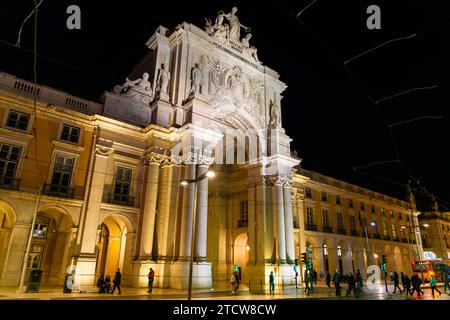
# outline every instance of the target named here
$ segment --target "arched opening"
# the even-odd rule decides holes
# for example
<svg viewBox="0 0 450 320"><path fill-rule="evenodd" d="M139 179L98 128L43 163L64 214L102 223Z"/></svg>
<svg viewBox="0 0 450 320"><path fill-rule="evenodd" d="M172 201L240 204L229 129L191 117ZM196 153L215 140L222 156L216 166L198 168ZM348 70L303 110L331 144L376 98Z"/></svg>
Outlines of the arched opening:
<svg viewBox="0 0 450 320"><path fill-rule="evenodd" d="M426 260L433 260L437 258L437 256L434 252L430 251L424 251L423 253L425 261Z"/></svg>
<svg viewBox="0 0 450 320"><path fill-rule="evenodd" d="M364 253L359 243L353 240L351 249L352 273L355 274L358 269L360 270L364 270Z"/></svg>
<svg viewBox="0 0 450 320"><path fill-rule="evenodd" d="M41 283L45 285L62 285L66 274L66 270L70 263L74 246L71 229L73 222L70 214L65 209L58 207L47 207L38 212L32 232L32 240L30 249L30 253L27 260L27 270L38 269L42 270Z"/></svg>
<svg viewBox="0 0 450 320"><path fill-rule="evenodd" d="M347 249L347 245L342 241L340 241L337 246L336 249L337 256L338 262L338 266L337 271L338 269L339 274L343 275L349 269L346 265L346 261L348 260L349 261L351 257L350 257Z"/></svg>
<svg viewBox="0 0 450 320"><path fill-rule="evenodd" d="M236 238L234 242L234 263L233 270L237 269L240 279L243 277L247 277L246 272L246 268L248 261L249 255L249 251L251 249L248 245L248 235L245 233L240 233Z"/></svg>
<svg viewBox="0 0 450 320"><path fill-rule="evenodd" d="M324 273L330 272L330 274L333 270L337 269L334 257L335 252L334 251L333 242L330 240L325 240L322 245L323 263L323 269Z"/></svg>
<svg viewBox="0 0 450 320"><path fill-rule="evenodd" d="M321 252L321 248L319 248L318 243L316 239L312 237L309 237L306 242L306 256L308 260L312 261L312 268L316 268L316 267L320 266L319 261Z"/></svg>
<svg viewBox="0 0 450 320"><path fill-rule="evenodd" d="M120 215L111 215L104 219L100 227L96 249L97 249L96 276L96 280L101 274L108 275L112 278L119 267L122 273L124 262L128 228L127 227L127 221Z"/></svg>
<svg viewBox="0 0 450 320"><path fill-rule="evenodd" d="M15 213L11 206L5 202L0 201L0 275L3 271L5 262L10 244L12 232L13 227L15 223Z"/></svg>

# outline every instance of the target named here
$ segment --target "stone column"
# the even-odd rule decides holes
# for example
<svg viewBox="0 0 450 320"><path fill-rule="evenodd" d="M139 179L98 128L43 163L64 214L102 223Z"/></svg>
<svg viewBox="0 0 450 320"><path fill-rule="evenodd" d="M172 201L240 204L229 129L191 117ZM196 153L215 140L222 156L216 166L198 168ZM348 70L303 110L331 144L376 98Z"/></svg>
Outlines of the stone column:
<svg viewBox="0 0 450 320"><path fill-rule="evenodd" d="M183 187L183 196L182 219L181 229L180 246L180 259L185 260L189 260L191 252L192 223L193 219L194 193L194 183L190 183ZM195 163L191 162L185 165L185 179L195 179L196 169Z"/></svg>
<svg viewBox="0 0 450 320"><path fill-rule="evenodd" d="M288 261L295 261L295 244L294 239L293 218L293 214L291 196L291 185L289 180L284 186L283 190L284 194L284 207L285 229L285 233L286 249L287 257Z"/></svg>
<svg viewBox="0 0 450 320"><path fill-rule="evenodd" d="M142 214L143 214L142 227L140 235L140 249L139 254L140 258L146 257L150 258L152 253L155 224L156 207L158 192L159 172L159 168L161 159L159 154L152 152L146 156L145 161L144 159L147 168L147 172L145 193Z"/></svg>
<svg viewBox="0 0 450 320"><path fill-rule="evenodd" d="M197 182L197 206L196 211L197 216L196 219L195 252L195 261L206 261L207 243L207 229L208 207L208 178L205 178ZM200 176L204 174L208 171L209 164L205 163L199 164L197 176Z"/></svg>
<svg viewBox="0 0 450 320"><path fill-rule="evenodd" d="M278 179L273 182L274 186L273 188L274 196L274 219L276 222L276 227L277 249L277 258L281 264L286 262L286 254L285 221L284 214L283 191L282 183Z"/></svg>

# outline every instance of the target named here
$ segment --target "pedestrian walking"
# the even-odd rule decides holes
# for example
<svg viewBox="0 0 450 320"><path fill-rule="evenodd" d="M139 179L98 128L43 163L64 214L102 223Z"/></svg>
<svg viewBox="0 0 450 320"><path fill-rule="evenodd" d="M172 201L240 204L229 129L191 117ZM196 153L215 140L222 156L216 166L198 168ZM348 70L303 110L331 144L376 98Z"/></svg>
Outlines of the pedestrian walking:
<svg viewBox="0 0 450 320"><path fill-rule="evenodd" d="M333 282L335 286L336 290L336 296L341 296L341 293L340 288L341 290L340 283L340 276L338 272L338 270L336 270L333 276Z"/></svg>
<svg viewBox="0 0 450 320"><path fill-rule="evenodd" d="M400 278L403 289L403 292L406 292L405 280L405 276L403 272L401 272L401 274Z"/></svg>
<svg viewBox="0 0 450 320"><path fill-rule="evenodd" d="M443 272L444 284L444 293L448 292L447 291L447 287L450 291L450 273L449 271L445 271Z"/></svg>
<svg viewBox="0 0 450 320"><path fill-rule="evenodd" d="M113 295L116 288L118 289L118 293L120 296L121 292L121 287L120 289L121 281L121 275L120 268L118 268L115 274L113 281L113 290L112 288L111 295L112 293Z"/></svg>
<svg viewBox="0 0 450 320"><path fill-rule="evenodd" d="M397 287L400 292L401 295L402 293L402 291L400 287L399 286L399 276L397 272L395 271L394 270L393 275L394 289L393 294L395 294L397 289Z"/></svg>
<svg viewBox="0 0 450 320"><path fill-rule="evenodd" d="M239 287L239 283L238 274L237 272L234 272L231 277L231 281L232 289L231 293L234 294L236 294Z"/></svg>
<svg viewBox="0 0 450 320"><path fill-rule="evenodd" d="M304 279L305 283L305 287L304 291L308 296L310 293L310 285L309 287L310 281L310 275L309 270L305 270Z"/></svg>
<svg viewBox="0 0 450 320"><path fill-rule="evenodd" d="M151 293L153 288L153 284L155 276L155 273L153 269L151 268L150 268L148 276L148 290L147 292Z"/></svg>
<svg viewBox="0 0 450 320"><path fill-rule="evenodd" d="M274 293L275 284L274 281L274 274L272 270L269 276L269 279L270 293Z"/></svg>
<svg viewBox="0 0 450 320"><path fill-rule="evenodd" d="M315 284L317 284L317 279L318 281L317 277L317 273L315 269L313 269L312 272L312 277Z"/></svg>
<svg viewBox="0 0 450 320"><path fill-rule="evenodd" d="M356 289L355 280L355 279L352 273L350 271L347 276L348 289L347 290L346 297L353 292L353 294L356 296L354 297L358 297L358 293Z"/></svg>
<svg viewBox="0 0 450 320"><path fill-rule="evenodd" d="M362 293L364 295L365 293L363 289L363 280L359 269L357 269L356 278L356 285L358 293Z"/></svg>
<svg viewBox="0 0 450 320"><path fill-rule="evenodd" d="M425 293L420 289L420 284L421 286L422 280L417 276L419 275L415 274L411 277L411 283L413 288L412 290L412 294L413 296L415 290L420 298L421 294Z"/></svg>
<svg viewBox="0 0 450 320"><path fill-rule="evenodd" d="M331 282L331 276L329 272L327 272L326 279L326 286L327 284L328 288L331 288L330 284Z"/></svg>
<svg viewBox="0 0 450 320"><path fill-rule="evenodd" d="M433 272L431 275L430 281L430 285L432 292L433 300L435 297L435 290L439 293L439 297L442 294L440 290L438 289L437 288L437 280Z"/></svg>
<svg viewBox="0 0 450 320"><path fill-rule="evenodd" d="M314 270L312 272L311 271L309 276L310 284L310 292L313 293L315 292L314 285L315 280L314 275ZM316 275L317 277L317 272Z"/></svg>
<svg viewBox="0 0 450 320"><path fill-rule="evenodd" d="M409 277L407 276L409 275L404 275L404 281L403 279L404 289L406 292L407 297L409 294L413 295L413 290L411 288L411 281Z"/></svg>

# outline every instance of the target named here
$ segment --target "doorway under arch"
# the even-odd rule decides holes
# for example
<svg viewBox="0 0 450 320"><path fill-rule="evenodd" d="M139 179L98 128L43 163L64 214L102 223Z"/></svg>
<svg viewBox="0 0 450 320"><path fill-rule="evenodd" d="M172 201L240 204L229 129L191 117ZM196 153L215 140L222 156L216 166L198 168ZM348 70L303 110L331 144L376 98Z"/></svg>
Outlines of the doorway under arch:
<svg viewBox="0 0 450 320"><path fill-rule="evenodd" d="M97 243L97 258L95 275L96 273L96 280L101 274L108 275L112 278L119 267L123 273L127 241L127 233L132 231L132 227L128 219L118 214L114 214L105 218L100 226L100 231Z"/></svg>
<svg viewBox="0 0 450 320"><path fill-rule="evenodd" d="M248 262L249 254L248 237L247 233L240 233L236 238L234 242L234 257L233 262L234 260L233 272L236 265L238 266L238 272L241 279L242 281L242 277L247 277L246 272L246 267Z"/></svg>
<svg viewBox="0 0 450 320"><path fill-rule="evenodd" d="M0 201L0 276L4 269L5 259L6 261L7 255L9 250L8 249L10 245L12 230L15 223L16 215L13 208L7 203L3 201Z"/></svg>

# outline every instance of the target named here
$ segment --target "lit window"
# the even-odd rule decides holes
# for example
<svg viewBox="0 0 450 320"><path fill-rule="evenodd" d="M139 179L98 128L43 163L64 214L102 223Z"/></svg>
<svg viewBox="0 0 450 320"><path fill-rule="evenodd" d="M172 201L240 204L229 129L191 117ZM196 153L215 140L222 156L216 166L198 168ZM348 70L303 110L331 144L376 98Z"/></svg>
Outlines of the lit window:
<svg viewBox="0 0 450 320"><path fill-rule="evenodd" d="M8 120L7 118L6 126L17 129L26 131L27 130L30 116L29 114L24 113L13 110L11 110L8 115Z"/></svg>
<svg viewBox="0 0 450 320"><path fill-rule="evenodd" d="M325 243L323 246L323 253L326 257L328 255L328 251L327 246Z"/></svg>
<svg viewBox="0 0 450 320"><path fill-rule="evenodd" d="M396 238L397 236L396 227L393 223L391 226L392 234L393 238Z"/></svg>
<svg viewBox="0 0 450 320"><path fill-rule="evenodd" d="M336 203L337 205L341 205L341 199L339 195L336 195Z"/></svg>
<svg viewBox="0 0 450 320"><path fill-rule="evenodd" d="M28 257L27 266L28 269L40 269L44 247L39 245L32 245L31 248L30 253Z"/></svg>
<svg viewBox="0 0 450 320"><path fill-rule="evenodd" d="M383 234L386 238L387 234L387 226L385 222L383 220L382 224L383 230Z"/></svg>
<svg viewBox="0 0 450 320"><path fill-rule="evenodd" d="M41 216L37 216L35 224L33 230L33 237L42 239L46 237L49 224L49 220L47 217Z"/></svg>
<svg viewBox="0 0 450 320"><path fill-rule="evenodd" d="M338 256L342 256L342 252L341 247L339 244L337 247L337 254Z"/></svg>

